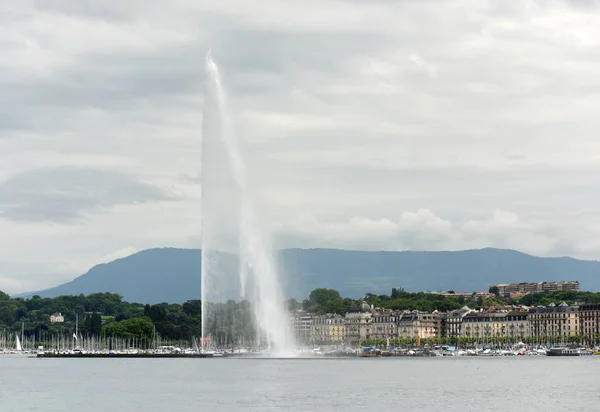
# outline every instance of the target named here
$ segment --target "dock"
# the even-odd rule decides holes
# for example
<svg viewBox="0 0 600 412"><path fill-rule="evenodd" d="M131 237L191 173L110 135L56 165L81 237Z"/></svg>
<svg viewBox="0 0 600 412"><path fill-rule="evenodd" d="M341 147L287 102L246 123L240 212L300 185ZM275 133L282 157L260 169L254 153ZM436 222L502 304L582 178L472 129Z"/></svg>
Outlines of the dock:
<svg viewBox="0 0 600 412"><path fill-rule="evenodd" d="M146 359L161 358L212 358L214 354L198 353L183 353L179 354L177 353L38 353L36 358L120 358L142 358Z"/></svg>

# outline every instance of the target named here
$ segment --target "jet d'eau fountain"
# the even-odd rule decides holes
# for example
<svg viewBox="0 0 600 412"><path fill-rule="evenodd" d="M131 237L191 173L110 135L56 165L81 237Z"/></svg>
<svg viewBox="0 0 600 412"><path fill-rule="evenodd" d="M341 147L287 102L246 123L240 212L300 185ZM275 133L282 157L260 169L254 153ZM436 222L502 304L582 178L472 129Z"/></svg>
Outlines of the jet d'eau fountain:
<svg viewBox="0 0 600 412"><path fill-rule="evenodd" d="M242 153L237 142L231 117L228 112L226 98L219 71L209 52L206 57L206 78L202 149L202 323L203 343L212 342L224 346L242 346L267 347L269 352L278 356L292 355L295 347L289 323L289 316L285 308L279 277L271 248L262 230L252 205L251 193L246 180L246 169ZM247 301L254 314L250 318L234 301ZM251 342L241 342L239 331L245 330L245 338L250 327Z"/></svg>

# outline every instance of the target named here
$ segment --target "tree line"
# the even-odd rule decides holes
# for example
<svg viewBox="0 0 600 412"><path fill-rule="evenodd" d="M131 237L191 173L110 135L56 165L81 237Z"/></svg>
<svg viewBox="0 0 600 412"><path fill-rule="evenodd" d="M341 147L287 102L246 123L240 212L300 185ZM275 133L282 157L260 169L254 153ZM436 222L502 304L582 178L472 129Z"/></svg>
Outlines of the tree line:
<svg viewBox="0 0 600 412"><path fill-rule="evenodd" d="M445 294L421 292L408 292L401 288L393 288L390 295L383 294L379 295L368 293L361 299L355 300L347 298L343 298L336 289L314 289L302 303L302 308L307 311L318 314L335 313L343 316L352 306L364 301L375 307L397 310L417 310L427 312L432 312L436 310L443 312L455 310L467 306L472 309L486 309L493 306L522 305L529 306L546 306L552 303L558 304L564 302L570 305L577 303L600 303L600 293L577 291L565 291L536 293L517 298L507 298L499 295L495 289L490 288L493 296L485 298L475 293L469 296L460 295L452 296L452 292Z"/></svg>
<svg viewBox="0 0 600 412"><path fill-rule="evenodd" d="M158 333L163 339L177 341L189 340L194 336L199 337L201 333L201 304L199 300L186 302L182 304L171 304L163 303L154 305L124 302L120 295L111 293L96 293L86 296L82 294L77 296L61 296L53 298L43 298L37 295L27 299L11 297L0 290L0 330L18 333L24 332L25 337L37 336L70 335L74 333L78 319L78 331L81 336L101 336L150 340ZM50 316L59 312L64 318L64 322L50 322Z"/></svg>
<svg viewBox="0 0 600 412"><path fill-rule="evenodd" d="M90 295L64 296L46 299L36 295L30 298L13 298L0 290L0 331L20 333L23 327L25 336L58 335L72 334L75 329L75 319L79 318L79 333L84 336L101 336L149 340L158 334L162 339L177 341L188 341L193 337L199 338L202 334L202 306L200 300L194 300L179 304L162 303L154 305L124 302L120 295L111 293L95 293ZM287 300L287 306L290 311L301 309L320 315L330 313L345 315L349 309L365 301L372 306L395 310L448 311L467 306L474 309L503 305L521 305L534 306L565 302L569 304L577 303L600 303L600 293L567 291L530 294L517 299L511 299L496 295L486 298L474 294L466 297L419 292L408 292L401 288L393 288L390 295L369 293L360 299L343 298L337 290L320 288L312 291L306 299L300 303L293 299ZM249 342L256 340L253 311L251 302L229 302L206 304L211 324L206 326L218 343ZM50 323L50 315L58 312L64 316L64 323Z"/></svg>

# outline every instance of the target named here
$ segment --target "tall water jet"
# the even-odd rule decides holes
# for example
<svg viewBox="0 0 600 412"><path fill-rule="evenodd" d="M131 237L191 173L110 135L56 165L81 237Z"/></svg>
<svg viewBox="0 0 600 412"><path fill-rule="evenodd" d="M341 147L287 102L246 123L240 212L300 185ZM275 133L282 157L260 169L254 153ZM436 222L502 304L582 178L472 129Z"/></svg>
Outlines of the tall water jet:
<svg viewBox="0 0 600 412"><path fill-rule="evenodd" d="M206 79L203 124L202 159L202 324L203 345L212 342L218 345L247 346L249 339L269 348L269 352L281 356L293 354L295 346L289 326L289 316L284 307L284 299L271 247L263 233L253 207L251 195L246 179L246 169L243 157L237 142L232 120L227 109L226 97L218 69L208 52L205 63ZM253 315L250 319L246 313L249 309ZM235 302L244 301L241 305Z"/></svg>

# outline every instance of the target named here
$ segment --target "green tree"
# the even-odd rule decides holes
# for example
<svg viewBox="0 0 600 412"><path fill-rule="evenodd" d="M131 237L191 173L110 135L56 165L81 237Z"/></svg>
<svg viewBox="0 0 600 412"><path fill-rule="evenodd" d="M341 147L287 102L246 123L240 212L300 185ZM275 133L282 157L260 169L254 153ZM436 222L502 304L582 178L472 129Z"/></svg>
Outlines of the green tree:
<svg viewBox="0 0 600 412"><path fill-rule="evenodd" d="M157 323L165 321L167 316L167 306L164 304L161 304L157 305L153 305L150 307L148 315L152 322Z"/></svg>
<svg viewBox="0 0 600 412"><path fill-rule="evenodd" d="M108 324L102 328L102 333L106 336L111 337L130 338L151 339L154 331L154 326L149 318L144 317L142 318L134 318Z"/></svg>
<svg viewBox="0 0 600 412"><path fill-rule="evenodd" d="M390 297L393 301L393 299L398 299L404 297L406 294L404 288L392 288L392 291Z"/></svg>
<svg viewBox="0 0 600 412"><path fill-rule="evenodd" d="M320 288L312 291L307 299L303 303L304 310L314 312L319 314L332 313L344 314L346 310L345 303L338 291L333 289Z"/></svg>
<svg viewBox="0 0 600 412"><path fill-rule="evenodd" d="M497 296L499 296L499 288L496 286L491 286L489 289L489 293L491 293Z"/></svg>
<svg viewBox="0 0 600 412"><path fill-rule="evenodd" d="M100 314L98 313L93 313L90 318L90 324L89 331L91 335L96 336L100 335L102 331L102 318Z"/></svg>
<svg viewBox="0 0 600 412"><path fill-rule="evenodd" d="M184 313L185 313L191 316L197 316L201 315L202 311L202 307L201 302L200 300L191 300L193 301L188 301L184 303L182 308Z"/></svg>

